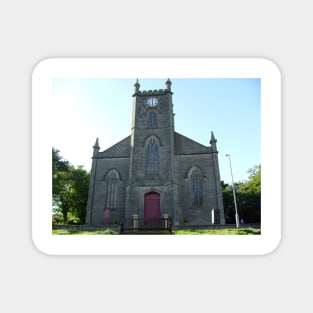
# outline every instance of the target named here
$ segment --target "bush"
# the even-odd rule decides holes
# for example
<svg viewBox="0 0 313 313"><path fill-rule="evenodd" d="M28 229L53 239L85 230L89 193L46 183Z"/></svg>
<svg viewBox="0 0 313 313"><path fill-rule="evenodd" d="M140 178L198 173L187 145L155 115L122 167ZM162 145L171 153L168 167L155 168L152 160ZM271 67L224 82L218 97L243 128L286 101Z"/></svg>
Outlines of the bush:
<svg viewBox="0 0 313 313"><path fill-rule="evenodd" d="M67 223L67 224L74 225L79 225L80 223L80 219L77 217L72 216L68 218Z"/></svg>
<svg viewBox="0 0 313 313"><path fill-rule="evenodd" d="M54 225L58 224L62 224L63 222L63 216L60 214L53 214L52 217L52 224Z"/></svg>

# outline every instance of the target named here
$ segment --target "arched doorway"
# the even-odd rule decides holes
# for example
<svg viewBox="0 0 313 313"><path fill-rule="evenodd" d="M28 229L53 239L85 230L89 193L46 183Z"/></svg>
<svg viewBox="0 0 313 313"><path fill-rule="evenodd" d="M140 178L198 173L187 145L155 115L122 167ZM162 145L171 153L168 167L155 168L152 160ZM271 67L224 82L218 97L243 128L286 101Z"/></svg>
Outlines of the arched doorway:
<svg viewBox="0 0 313 313"><path fill-rule="evenodd" d="M161 217L160 210L160 194L156 192L150 192L146 194L145 193L144 202L144 218L159 218Z"/></svg>

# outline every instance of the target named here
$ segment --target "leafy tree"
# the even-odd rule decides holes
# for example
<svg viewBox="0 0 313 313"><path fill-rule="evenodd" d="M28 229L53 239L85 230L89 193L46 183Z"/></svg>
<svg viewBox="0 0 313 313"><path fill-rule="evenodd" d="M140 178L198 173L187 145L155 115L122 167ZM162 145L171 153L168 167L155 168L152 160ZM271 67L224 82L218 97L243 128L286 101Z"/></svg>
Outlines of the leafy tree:
<svg viewBox="0 0 313 313"><path fill-rule="evenodd" d="M235 187L237 207L239 218L244 220L244 222L249 223L259 223L261 220L261 166L256 166L253 168L248 170L249 176L248 181L244 182L240 182L234 183ZM222 182L222 189L224 205L226 223L233 224L235 223L235 210L233 192L232 186Z"/></svg>
<svg viewBox="0 0 313 313"><path fill-rule="evenodd" d="M53 146L52 151L52 170L54 174L57 171L67 171L70 165L68 161L64 159L63 158L60 154L60 151L56 149Z"/></svg>
<svg viewBox="0 0 313 313"><path fill-rule="evenodd" d="M85 221L86 210L88 197L88 190L89 186L90 174L85 171L82 166L78 166L77 168L73 168L71 169L71 173L72 185L75 191L75 193L72 199L73 199L73 204L71 212L74 217L80 222L78 223L84 223Z"/></svg>
<svg viewBox="0 0 313 313"><path fill-rule="evenodd" d="M249 180L245 183L241 185L240 191L243 192L261 193L261 166L259 165L260 166L255 166L255 167L248 170L249 176Z"/></svg>
<svg viewBox="0 0 313 313"><path fill-rule="evenodd" d="M259 165L249 170L248 173L250 173L248 181L240 185L238 192L238 196L240 201L241 210L241 218L243 218L245 222L252 223L259 223L261 220L261 166Z"/></svg>
<svg viewBox="0 0 313 313"><path fill-rule="evenodd" d="M228 224L234 224L236 223L235 216L235 207L234 202L233 189L232 185L226 184L222 181L222 190L224 206L225 222ZM235 183L235 187L236 197L237 207L239 207L239 204L237 191L240 185L240 183ZM240 215L238 211L239 217Z"/></svg>
<svg viewBox="0 0 313 313"><path fill-rule="evenodd" d="M76 168L72 165L60 155L60 151L53 148L52 153L53 166L52 173L53 186L52 190L53 196L53 212L56 213L62 214L64 223L73 222L80 223L84 223L88 196L88 190L90 174L84 170L81 165Z"/></svg>
<svg viewBox="0 0 313 313"><path fill-rule="evenodd" d="M56 206L56 205L55 201L59 200L57 199L61 191L64 184L62 181L62 179L69 170L70 165L68 161L63 159L64 158L60 155L60 151L54 148L52 148L52 192L53 196L54 206Z"/></svg>

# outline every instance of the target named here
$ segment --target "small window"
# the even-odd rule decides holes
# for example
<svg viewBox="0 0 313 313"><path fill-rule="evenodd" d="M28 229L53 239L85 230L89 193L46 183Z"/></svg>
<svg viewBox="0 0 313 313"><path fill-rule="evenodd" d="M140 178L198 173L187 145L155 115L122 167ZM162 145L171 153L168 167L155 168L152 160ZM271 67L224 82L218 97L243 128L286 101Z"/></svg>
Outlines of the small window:
<svg viewBox="0 0 313 313"><path fill-rule="evenodd" d="M149 112L148 123L148 127L151 128L156 128L157 126L157 115L156 111L151 111Z"/></svg>

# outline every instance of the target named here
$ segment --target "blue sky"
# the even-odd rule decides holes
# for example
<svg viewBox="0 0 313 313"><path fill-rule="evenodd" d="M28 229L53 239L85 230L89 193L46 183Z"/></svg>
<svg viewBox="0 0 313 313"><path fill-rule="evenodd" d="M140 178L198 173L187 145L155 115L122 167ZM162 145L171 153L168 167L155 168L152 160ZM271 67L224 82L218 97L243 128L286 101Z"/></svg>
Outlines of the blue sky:
<svg viewBox="0 0 313 313"><path fill-rule="evenodd" d="M261 110L261 80L257 78L220 78L216 79L210 78L205 79L187 78L170 78L172 82L173 99L175 118L175 131L184 135L204 145L210 145L211 130L213 131L217 142L221 179L227 183L231 183L231 177L229 161L224 155L230 154L235 182L248 180L248 169L260 164ZM131 130L132 110L132 95L136 78L110 79L91 78L81 79L53 79L53 117L57 126L52 133L53 138L52 145L59 150L64 158L74 165L83 165L86 170L90 170L91 166L92 147L98 136L101 152L129 135ZM139 78L140 90L164 89L167 78L161 79L149 79Z"/></svg>

